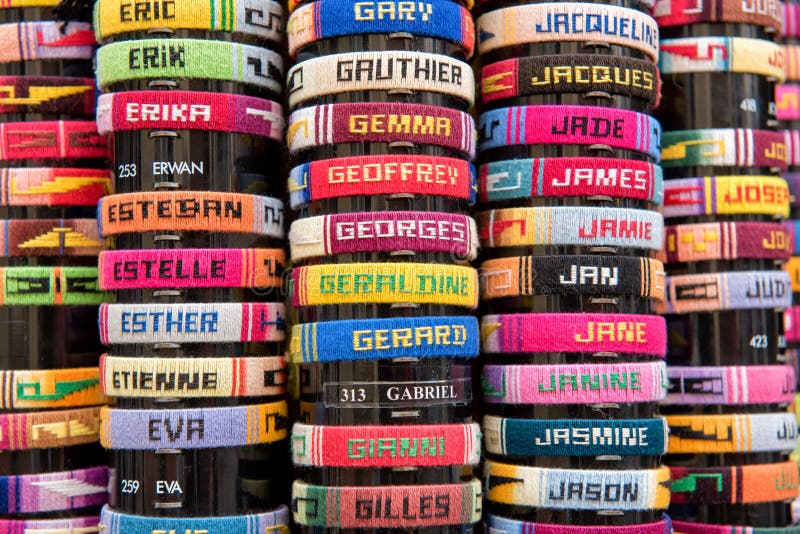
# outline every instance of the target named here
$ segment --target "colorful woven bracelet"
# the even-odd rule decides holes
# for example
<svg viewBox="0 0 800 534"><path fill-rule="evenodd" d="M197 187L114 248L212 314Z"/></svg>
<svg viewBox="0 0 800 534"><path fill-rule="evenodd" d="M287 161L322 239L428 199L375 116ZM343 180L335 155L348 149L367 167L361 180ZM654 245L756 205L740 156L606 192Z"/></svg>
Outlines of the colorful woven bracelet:
<svg viewBox="0 0 800 534"><path fill-rule="evenodd" d="M788 273L790 277L791 285L793 292L800 292L800 257L795 256L791 258L783 264L782 269Z"/></svg>
<svg viewBox="0 0 800 534"><path fill-rule="evenodd" d="M790 193L786 179L774 176L714 176L710 177L684 178L665 181L664 196L663 213L665 218L682 217L697 215L734 215L745 214L778 216L785 219L789 214Z"/></svg>
<svg viewBox="0 0 800 534"><path fill-rule="evenodd" d="M786 148L788 167L794 167L800 164L800 130L779 130L779 133L783 136L783 140Z"/></svg>
<svg viewBox="0 0 800 534"><path fill-rule="evenodd" d="M479 172L479 194L482 201L498 201L522 199L534 197L607 196L618 198L630 198L651 201L656 204L661 204L663 197L663 175L661 167L642 161L607 158L546 158L494 161L481 165Z"/></svg>
<svg viewBox="0 0 800 534"><path fill-rule="evenodd" d="M188 0L173 0L168 3L145 6L144 10L137 5L123 0L99 0L94 7L93 25L98 40L124 33L135 32L144 32L148 30L164 28L176 30L199 30L237 33L277 42L282 39L283 9L278 1L270 0L255 2L247 0L209 0L199 3Z"/></svg>
<svg viewBox="0 0 800 534"><path fill-rule="evenodd" d="M394 486L343 486L331 487L310 485L296 480L292 487L292 506L295 524L305 526L366 529L379 528L395 528L404 529L451 525L474 524L480 520L482 500L481 482L475 478L470 482L457 484Z"/></svg>
<svg viewBox="0 0 800 534"><path fill-rule="evenodd" d="M670 500L669 481L670 475L669 468L637 470L613 470L557 469L512 465L486 460L484 467L487 500L496 503L539 508L581 510L657 510L666 509Z"/></svg>
<svg viewBox="0 0 800 534"><path fill-rule="evenodd" d="M776 118L781 121L787 121L800 120L800 85L796 84L777 84L775 90Z"/></svg>
<svg viewBox="0 0 800 534"><path fill-rule="evenodd" d="M0 305L97 305L109 300L110 295L99 290L97 268L93 267L53 266L54 267L35 266L31 267L0 267Z"/></svg>
<svg viewBox="0 0 800 534"><path fill-rule="evenodd" d="M291 279L292 289L292 305L296 307L361 303L377 304L382 303L390 304L399 303L452 305L475 309L478 304L478 278L476 270L468 266L419 263L353 263L304 266L292 269Z"/></svg>
<svg viewBox="0 0 800 534"><path fill-rule="evenodd" d="M70 168L0 168L0 206L46 206L51 207L74 206L96 206L101 197L111 193L112 189L111 173L107 170Z"/></svg>
<svg viewBox="0 0 800 534"><path fill-rule="evenodd" d="M667 395L666 365L663 361L656 362L611 364L515 365L485 365L482 370L481 381L485 403L491 403L539 405L613 403L635 403L659 401Z"/></svg>
<svg viewBox="0 0 800 534"><path fill-rule="evenodd" d="M711 404L734 405L757 404L787 404L793 401L796 388L794 367L790 365L756 365L750 366L691 367L668 366L667 374L669 381L669 392L662 404L669 405L700 405Z"/></svg>
<svg viewBox="0 0 800 534"><path fill-rule="evenodd" d="M0 3L0 8L16 8L39 7L55 7L61 2L58 0L2 0Z"/></svg>
<svg viewBox="0 0 800 534"><path fill-rule="evenodd" d="M293 326L289 357L294 363L326 362L404 358L447 357L452 358L475 358L479 351L479 335L477 319L471 316L455 317L408 317L331 321L301 324Z"/></svg>
<svg viewBox="0 0 800 534"><path fill-rule="evenodd" d="M100 360L100 384L104 394L113 397L167 397L192 398L270 396L285 393L286 373L284 357L184 358L158 358L122 357L103 355Z"/></svg>
<svg viewBox="0 0 800 534"><path fill-rule="evenodd" d="M104 404L105 402L100 386L99 371L97 367L44 370L14 370L0 371L0 409L30 409L76 407Z"/></svg>
<svg viewBox="0 0 800 534"><path fill-rule="evenodd" d="M658 160L661 148L661 126L654 118L641 113L613 108L572 105L529 105L500 108L484 112L480 116L478 129L480 149L485 150L508 146L523 145L601 145L619 149L631 150L647 155ZM566 4L529 4L535 6ZM491 13L499 13L502 9Z"/></svg>
<svg viewBox="0 0 800 534"><path fill-rule="evenodd" d="M614 456L657 455L666 454L668 431L664 418L603 420L573 419L546 420L540 419L518 419L486 415L483 419L483 428L485 448L488 453L512 456L562 456L577 457L610 455Z"/></svg>
<svg viewBox="0 0 800 534"><path fill-rule="evenodd" d="M800 207L800 172L788 172L781 175L787 183L790 195L790 205L793 207Z"/></svg>
<svg viewBox="0 0 800 534"><path fill-rule="evenodd" d="M566 245L638 248L660 250L663 245L663 219L660 213L648 210L590 207L548 207L496 209L477 213L476 217L482 246L492 248L499 247L549 245L557 246Z"/></svg>
<svg viewBox="0 0 800 534"><path fill-rule="evenodd" d="M798 464L792 461L771 464L757 464L700 468L673 466L669 467L672 479L671 490L671 504L746 504L785 501L797 498L800 485L800 475L798 471Z"/></svg>
<svg viewBox="0 0 800 534"><path fill-rule="evenodd" d="M782 17L783 23L781 29L781 36L792 37L800 36L800 6L794 4L789 2L780 2L779 10L780 8L782 11Z"/></svg>
<svg viewBox="0 0 800 534"><path fill-rule="evenodd" d="M656 303L665 310L657 313L683 313L728 310L787 308L792 305L792 284L788 273L781 271L732 271L727 272L670 276L666 277L667 295L666 303Z"/></svg>
<svg viewBox="0 0 800 534"><path fill-rule="evenodd" d="M284 205L279 199L265 196L233 193L225 193L206 191L157 191L120 194L103 197L98 204L98 218L100 225L101 235L106 236L128 233L138 233L150 231L192 231L255 234L281 239L284 235L283 225Z"/></svg>
<svg viewBox="0 0 800 534"><path fill-rule="evenodd" d="M289 107L296 107L299 103L325 95L374 90L391 91L399 89L444 94L457 97L471 107L474 102L475 90L475 79L470 65L460 60L443 55L411 51L388 50L376 52L367 51L326 55L306 60L292 67L287 74L287 88Z"/></svg>
<svg viewBox="0 0 800 534"><path fill-rule="evenodd" d="M407 466L426 467L460 465L478 465L481 453L481 433L479 424L359 426L323 426L295 423L292 430L291 443L292 458L295 465L306 466L362 468L369 467L402 467Z"/></svg>
<svg viewBox="0 0 800 534"><path fill-rule="evenodd" d="M458 151L472 159L475 155L475 129L473 117L464 112L444 107L412 103L369 103L362 102L319 105L296 110L290 115L287 140L291 154L317 146L343 143L384 142L390 143L399 142L438 146ZM448 0L437 0L443 3L457 4Z"/></svg>
<svg viewBox="0 0 800 534"><path fill-rule="evenodd" d="M640 11L611 5L559 2L555 3L529 4L494 10L481 15L477 20L478 48L481 54L500 48L531 43L558 41L600 42L623 46L642 51L654 60L658 60L659 30L656 21L650 16Z"/></svg>
<svg viewBox="0 0 800 534"><path fill-rule="evenodd" d="M128 250L106 251L99 255L99 288L106 290L118 290L148 288L189 288L212 287L253 288L281 287L281 275L286 262L284 249L160 249L156 250Z"/></svg>
<svg viewBox="0 0 800 534"><path fill-rule="evenodd" d="M447 213L400 211L346 213L302 218L292 223L289 235L292 261L296 262L310 258L346 253L395 251L438 252L449 253L459 258L472 261L477 257L478 235L475 221L470 216Z"/></svg>
<svg viewBox="0 0 800 534"><path fill-rule="evenodd" d="M34 113L82 115L93 115L95 106L95 88L93 79L70 77L44 76L0 76L0 113Z"/></svg>
<svg viewBox="0 0 800 534"><path fill-rule="evenodd" d="M96 60L96 73L98 85L102 89L119 82L144 79L191 79L216 80L244 83L279 93L283 84L283 61L280 55L269 49L243 44L224 41L195 39L172 39L145 39L118 42L105 45L98 50Z"/></svg>
<svg viewBox="0 0 800 534"><path fill-rule="evenodd" d="M23 61L65 59L87 60L92 58L94 53L95 38L90 24L81 22L41 21L0 24L0 43L6 43L0 50L0 64Z"/></svg>
<svg viewBox="0 0 800 534"><path fill-rule="evenodd" d="M99 527L104 534L156 534L182 532L201 534L214 533L237 534L284 534L289 532L289 512L287 506L282 506L272 511L262 513L234 516L195 518L197 517L151 517L119 513L106 506L101 511L100 523Z"/></svg>
<svg viewBox="0 0 800 534"><path fill-rule="evenodd" d="M0 476L0 513L8 514L74 510L105 504L108 500L109 469L105 465L79 470L10 476Z"/></svg>
<svg viewBox="0 0 800 534"><path fill-rule="evenodd" d="M693 522L673 521L674 534L800 534L800 526L778 527L754 527L744 526L722 525L706 524Z"/></svg>
<svg viewBox="0 0 800 534"><path fill-rule="evenodd" d="M98 159L109 159L109 149L106 138L98 134L95 121L35 121L33 122L12 122L0 123L0 161L35 160L46 159L67 160L87 158Z"/></svg>
<svg viewBox="0 0 800 534"><path fill-rule="evenodd" d="M723 72L744 73L765 76L780 83L785 79L784 66L786 59L782 46L767 40L738 37L691 37L687 38L667 39L661 41L659 49L660 53L659 64L661 75L707 72Z"/></svg>
<svg viewBox="0 0 800 534"><path fill-rule="evenodd" d="M487 534L623 534L672 534L672 525L670 519L665 516L663 520L651 523L620 526L582 526L535 523L514 520L486 514L485 521L487 528Z"/></svg>
<svg viewBox="0 0 800 534"><path fill-rule="evenodd" d="M0 520L0 534L39 534L43 533L50 534L96 534L100 530L98 524L100 520L98 516L93 516L89 517L75 517L62 519L4 520Z"/></svg>
<svg viewBox="0 0 800 534"><path fill-rule="evenodd" d="M165 129L218 131L267 137L276 140L282 140L284 125L282 107L274 101L243 95L187 91L128 91L123 93L104 94L100 96L97 105L97 123L99 133L104 135L120 131L154 129Z"/></svg>
<svg viewBox="0 0 800 534"><path fill-rule="evenodd" d="M475 169L469 162L459 159L418 155L379 155L375 156L348 157L314 161L294 167L291 171L288 185L291 208L298 209L303 205L313 201L352 196L362 196L367 187L371 196L382 195L412 194L426 196L440 196L467 200L474 204L477 189Z"/></svg>
<svg viewBox="0 0 800 534"><path fill-rule="evenodd" d="M481 95L484 103L519 96L559 93L577 93L602 92L647 100L655 107L659 103L661 84L659 74L655 64L651 61L623 57L586 54L563 54L534 56L504 60L483 66L481 72Z"/></svg>
<svg viewBox="0 0 800 534"><path fill-rule="evenodd" d="M481 297L485 299L539 295L562 294L575 295L579 294L598 295L634 295L658 299L664 299L664 266L660 261L642 257L583 255L531 256L499 258L483 262L480 267Z"/></svg>
<svg viewBox="0 0 800 534"><path fill-rule="evenodd" d="M781 133L776 131L745 129L703 129L665 132L663 138L663 148L661 152L662 167L728 166L733 167L752 167L777 168L785 171L787 167L787 146Z"/></svg>
<svg viewBox="0 0 800 534"><path fill-rule="evenodd" d="M781 412L779 413L768 413L733 415L670 415L666 417L670 430L668 449L670 454L705 454L755 452L791 452L795 447L798 435L798 426L794 413Z"/></svg>
<svg viewBox="0 0 800 534"><path fill-rule="evenodd" d="M780 31L783 25L783 17L782 2L775 1L757 2L743 2L739 0L722 0L715 4L705 3L692 3L692 0L656 0L653 11L653 15L660 27L671 27L704 22L709 23L717 22L740 23L760 26Z"/></svg>
<svg viewBox="0 0 800 534"><path fill-rule="evenodd" d="M97 442L99 438L100 419L99 414L100 406L93 407L63 410L53 410L0 414L0 451L6 451L53 448L70 446ZM5 533L0 523L0 533Z"/></svg>
<svg viewBox="0 0 800 534"><path fill-rule="evenodd" d="M0 220L0 257L39 256L97 256L106 246L107 242L99 237L96 219L15 219L13 220Z"/></svg>
<svg viewBox="0 0 800 534"><path fill-rule="evenodd" d="M99 323L100 339L105 345L120 344L176 343L225 343L282 341L285 337L286 324L284 303L175 303L171 304L102 304L99 311Z"/></svg>
<svg viewBox="0 0 800 534"><path fill-rule="evenodd" d="M688 262L711 260L730 260L744 258L786 260L792 255L793 236L788 226L782 223L740 222L717 222L669 226L665 228L665 247L658 256L667 263Z"/></svg>
<svg viewBox="0 0 800 534"><path fill-rule="evenodd" d="M784 69L786 81L800 81L800 45L788 44L783 44L781 48L785 56L785 62Z"/></svg>
<svg viewBox="0 0 800 534"><path fill-rule="evenodd" d="M468 10L457 3L445 0L430 0L422 4L405 4L400 0L388 0L383 4L350 0L344 3L327 0L318 0L301 6L292 12L287 22L288 48L289 54L294 57L301 48L315 41L348 35L404 33L449 41L461 46L468 58L472 56L475 38L473 20Z"/></svg>
<svg viewBox="0 0 800 534"><path fill-rule="evenodd" d="M800 306L792 306L784 310L784 332L787 342L791 343L800 341Z"/></svg>
<svg viewBox="0 0 800 534"><path fill-rule="evenodd" d="M121 450L196 449L230 447L272 443L282 440L286 437L289 424L287 405L285 401L271 403L221 408L208 408L165 410L139 410L102 408L100 441L102 446L108 449Z"/></svg>

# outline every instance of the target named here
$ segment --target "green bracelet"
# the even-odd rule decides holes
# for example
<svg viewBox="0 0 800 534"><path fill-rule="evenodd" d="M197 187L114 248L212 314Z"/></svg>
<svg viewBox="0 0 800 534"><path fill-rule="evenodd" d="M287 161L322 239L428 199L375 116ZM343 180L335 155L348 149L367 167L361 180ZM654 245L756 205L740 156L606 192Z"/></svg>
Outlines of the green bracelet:
<svg viewBox="0 0 800 534"><path fill-rule="evenodd" d="M110 300L110 294L100 290L98 282L98 268L92 267L35 266L37 267L0 267L0 305L97 305Z"/></svg>
<svg viewBox="0 0 800 534"><path fill-rule="evenodd" d="M223 80L251 84L280 93L283 81L283 61L279 54L265 48L222 41L191 39L144 39L132 41L123 41L102 46L98 51L96 72L98 84L102 89L116 82L138 79L174 79L178 78Z"/></svg>

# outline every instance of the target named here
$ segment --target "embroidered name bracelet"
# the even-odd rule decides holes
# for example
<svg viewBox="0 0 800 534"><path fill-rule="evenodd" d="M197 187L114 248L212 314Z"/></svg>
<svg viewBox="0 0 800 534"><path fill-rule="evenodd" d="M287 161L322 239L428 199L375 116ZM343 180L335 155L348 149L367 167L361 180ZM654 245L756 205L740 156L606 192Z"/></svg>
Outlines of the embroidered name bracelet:
<svg viewBox="0 0 800 534"><path fill-rule="evenodd" d="M587 255L560 255L556 256L534 256L510 257L488 260L482 263L479 271L481 286L481 297L485 299L524 296L557 294L624 295L634 295L664 300L664 266L660 261L642 257Z"/></svg>
<svg viewBox="0 0 800 534"><path fill-rule="evenodd" d="M663 167L685 167L708 166L776 168L780 170L787 170L787 146L781 133L776 131L745 129L700 129L665 132L663 138L663 148L661 152L661 163Z"/></svg>
<svg viewBox="0 0 800 534"><path fill-rule="evenodd" d="M73 510L105 504L108 500L109 467L99 466L90 468L68 471L10 476L0 476L0 513L10 514Z"/></svg>
<svg viewBox="0 0 800 534"><path fill-rule="evenodd" d="M104 404L105 400L101 392L98 367L45 370L14 370L0 371L0 409L29 409L75 407Z"/></svg>
<svg viewBox="0 0 800 534"><path fill-rule="evenodd" d="M65 447L95 442L99 441L99 433L100 421L99 414L100 406L65 410L54 410L8 413L0 414L0 451L8 451ZM0 532L3 532L1 524Z"/></svg>
<svg viewBox="0 0 800 534"><path fill-rule="evenodd" d="M480 199L485 202L524 199L536 197L607 196L615 198L628 198L651 201L655 204L661 204L663 197L663 173L661 167L642 161L607 158L576 158L546 158L493 161L480 166L478 179Z"/></svg>
<svg viewBox="0 0 800 534"><path fill-rule="evenodd" d="M271 403L221 408L208 408L165 410L139 410L102 408L100 441L102 446L108 449L121 450L196 449L244 446L277 442L285 438L289 424L287 405L285 401Z"/></svg>
<svg viewBox="0 0 800 534"><path fill-rule="evenodd" d="M371 486L316 486L297 481L292 485L292 507L295 523L304 526L365 529L380 528L396 528L403 529L450 525L474 524L480 520L482 503L481 481L475 479L470 482L460 484Z"/></svg>
<svg viewBox="0 0 800 534"><path fill-rule="evenodd" d="M361 102L329 104L307 107L296 110L290 115L287 136L288 147L292 154L318 146L344 143L383 142L399 142L438 146L458 151L472 159L475 155L475 128L472 116L464 112L439 106L411 103L369 103ZM437 0L443 3L457 4L448 0Z"/></svg>
<svg viewBox="0 0 800 534"><path fill-rule="evenodd" d="M482 246L491 248L500 247L546 245L567 245L639 248L659 251L663 245L663 219L660 213L648 210L578 206L574 207L545 207L496 209L477 213L476 217Z"/></svg>
<svg viewBox="0 0 800 534"><path fill-rule="evenodd" d="M475 358L479 352L479 335L477 318L469 316L453 317L408 317L330 321L293 325L289 354L290 359L295 363L326 362L404 358L448 357L453 358Z"/></svg>
<svg viewBox="0 0 800 534"><path fill-rule="evenodd" d="M16 219L12 220L0 220L0 257L41 256L97 256L100 251L106 248L106 240L99 237L96 219Z"/></svg>
<svg viewBox="0 0 800 534"><path fill-rule="evenodd" d="M126 250L104 251L99 258L99 283L102 290L116 290L169 287L174 288L221 287L246 288L268 288L281 286L281 275L286 262L284 249L160 249L156 250Z"/></svg>
<svg viewBox="0 0 800 534"><path fill-rule="evenodd" d="M99 311L99 328L101 342L106 345L123 344L172 343L224 343L281 341L285 338L286 316L284 303L176 303L172 304L102 304Z"/></svg>
<svg viewBox="0 0 800 534"><path fill-rule="evenodd" d="M666 365L663 361L656 362L611 364L517 365L484 365L481 377L484 401L491 404L555 405L560 404L627 403L637 403L659 401L667 395Z"/></svg>
<svg viewBox="0 0 800 534"><path fill-rule="evenodd" d="M158 358L122 357L103 355L100 359L100 384L104 394L113 397L167 397L186 398L239 397L280 395L285 392L286 374L284 357L186 358Z"/></svg>
<svg viewBox="0 0 800 534"><path fill-rule="evenodd" d="M187 91L127 91L120 93L104 94L99 97L96 117L99 133L105 135L115 132L132 130L163 129L218 131L266 137L276 140L282 140L284 127L283 110L279 104L270 100L243 95Z"/></svg>
<svg viewBox="0 0 800 534"><path fill-rule="evenodd" d="M666 181L664 185L664 195L663 212L665 218L718 214L725 215L752 214L757 215L774 215L784 218L789 216L791 194L786 179L773 176L714 176L712 177L684 178Z"/></svg>
<svg viewBox="0 0 800 534"><path fill-rule="evenodd" d="M643 419L588 420L576 419L545 420L541 419L518 419L486 415L483 419L483 428L485 448L487 453L521 457L538 456L609 456L661 455L666 454L668 431L664 418Z"/></svg>
<svg viewBox="0 0 800 534"><path fill-rule="evenodd" d="M291 443L292 458L295 465L305 466L361 468L366 467L395 467L412 466L425 467L459 465L477 465L480 459L481 445L481 433L479 424L356 426L323 426L295 423L292 430Z"/></svg>
<svg viewBox="0 0 800 534"><path fill-rule="evenodd" d="M119 513L106 506L101 511L99 528L103 534L162 534L175 532L200 534L215 533L236 534L283 534L289 532L289 512L287 506L282 506L272 511L262 513L222 517L204 517L200 518L186 517L151 517ZM71 532L66 534L80 534Z"/></svg>
<svg viewBox="0 0 800 534"><path fill-rule="evenodd" d="M645 52L654 61L658 60L659 32L657 22L649 15L637 10L610 5L558 2L550 3L520 5L491 11L480 16L477 20L478 49L481 54L500 48L523 44L559 41L593 42L597 41L631 48Z"/></svg>
<svg viewBox="0 0 800 534"><path fill-rule="evenodd" d="M210 0L196 4L190 0L171 0L142 7L124 0L100 0L94 6L93 26L98 40L124 33L137 32L165 28L176 30L180 29L232 32L272 41L282 40L283 10L280 3L274 0Z"/></svg>
<svg viewBox="0 0 800 534"><path fill-rule="evenodd" d="M260 195L203 191L157 191L120 194L103 197L98 204L98 217L102 236L153 231L190 231L236 233L263 235L279 239L283 238L284 205L279 199Z"/></svg>
<svg viewBox="0 0 800 534"><path fill-rule="evenodd" d="M99 289L97 267L81 267L65 266L43 267L35 266L33 267L0 267L0 305L96 305L108 301L111 296Z"/></svg>
<svg viewBox="0 0 800 534"><path fill-rule="evenodd" d="M666 313L684 313L726 310L788 308L792 303L792 288L789 273L781 271L730 271L726 272L669 276L666 280L667 292L667 299L664 304L658 303L659 307L664 307Z"/></svg>
<svg viewBox="0 0 800 534"><path fill-rule="evenodd" d="M42 520L34 519L8 520L0 520L0 531L4 534L37 534L41 533L54 534L94 534L99 532L98 524L100 519L96 516L89 517L75 517L60 519L46 519Z"/></svg>
<svg viewBox="0 0 800 534"><path fill-rule="evenodd" d="M100 198L111 193L113 189L110 171L100 169L59 168L0 168L0 206L46 206L50 207L73 206L96 206Z"/></svg>
<svg viewBox="0 0 800 534"><path fill-rule="evenodd" d="M780 121L789 121L800 120L800 85L796 84L777 84L775 90L776 118Z"/></svg>
<svg viewBox="0 0 800 534"><path fill-rule="evenodd" d="M620 526L615 525L593 526L558 525L557 524L535 523L514 520L492 515L486 513L485 520L487 527L487 534L613 534L672 534L672 525L670 519L666 518L660 521L651 523ZM729 531L723 534L731 534Z"/></svg>
<svg viewBox="0 0 800 534"><path fill-rule="evenodd" d="M0 50L0 64L23 61L64 59L87 60L92 58L94 53L95 38L89 23L77 22L45 21L0 24L0 43L4 43Z"/></svg>
<svg viewBox="0 0 800 534"><path fill-rule="evenodd" d="M365 303L373 304L384 303L388 304L401 303L422 304L426 303L457 306L475 309L478 304L478 272L471 267L455 265L416 263L352 263L305 266L292 269L291 279L292 287L292 305L297 306L308 306Z"/></svg>
<svg viewBox="0 0 800 534"><path fill-rule="evenodd" d="M730 415L670 415L666 417L670 430L668 449L670 454L705 454L755 452L790 452L795 448L798 435L798 427L795 414L787 412L769 413Z"/></svg>
<svg viewBox="0 0 800 534"><path fill-rule="evenodd" d="M350 1L343 4L329 0L319 0L300 6L291 13L287 25L288 47L289 54L294 57L301 48L316 41L347 35L382 34L404 33L449 41L460 46L468 58L472 56L475 41L474 24L470 12L458 3L445 0L429 0L419 3L407 4L399 0L388 0L383 3L371 1L362 2Z"/></svg>
<svg viewBox="0 0 800 534"><path fill-rule="evenodd" d="M280 55L266 48L224 41L193 39L144 39L111 43L99 48L96 58L96 73L98 86L102 89L119 82L148 79L194 79L239 82L279 93L283 84L283 61Z"/></svg>
<svg viewBox="0 0 800 534"><path fill-rule="evenodd" d="M294 262L316 257L347 253L395 251L436 252L449 253L465 260L473 260L477 257L478 235L475 220L466 215L432 212L386 211L375 212L347 213L300 218L292 224L289 234L291 257Z"/></svg>
<svg viewBox="0 0 800 534"><path fill-rule="evenodd" d="M512 97L559 93L581 93L600 92L643 99L656 106L660 98L661 81L656 66L652 61L621 57L584 54L565 54L535 56L505 60L483 66L481 72L481 95L484 103Z"/></svg>
<svg viewBox="0 0 800 534"><path fill-rule="evenodd" d="M756 404L788 404L792 402L796 389L794 368L789 365L755 365L749 366L692 367L669 366L667 373L669 381L669 393L661 404L670 405L695 405L714 404L733 405Z"/></svg>
<svg viewBox="0 0 800 534"><path fill-rule="evenodd" d="M521 145L600 145L618 149L633 150L658 160L661 149L661 127L657 120L648 115L632 111L594 106L566 105L529 105L500 108L486 111L480 115L478 129L480 149L487 150L501 147ZM565 4L530 4L534 6Z"/></svg>
<svg viewBox="0 0 800 534"><path fill-rule="evenodd" d="M68 160L88 158L95 159L109 159L109 149L106 137L99 135L94 121L36 121L32 122L10 122L0 123L0 161L37 160L45 159Z"/></svg>
<svg viewBox="0 0 800 534"><path fill-rule="evenodd" d="M670 502L669 480L670 476L669 468L663 467L657 469L625 470L556 469L513 465L486 460L484 467L486 492L487 499L495 503L538 508L580 510L665 510Z"/></svg>
<svg viewBox="0 0 800 534"><path fill-rule="evenodd" d="M743 258L785 260L792 255L793 237L789 227L782 223L740 222L717 222L671 226L666 226L665 231L666 236L665 247L658 256L668 263L714 260L729 260Z"/></svg>
<svg viewBox="0 0 800 534"><path fill-rule="evenodd" d="M779 82L785 81L784 65L786 60L782 46L767 40L738 37L691 37L689 38L668 39L661 41L659 64L661 75L707 72L724 72L745 73L764 76Z"/></svg>
<svg viewBox="0 0 800 534"><path fill-rule="evenodd" d="M289 106L293 108L302 102L326 95L373 90L390 91L401 89L450 95L458 98L471 107L474 102L475 88L474 76L470 64L444 55L410 51L389 50L376 52L367 51L326 55L302 61L290 69L287 75L287 89Z"/></svg>
<svg viewBox="0 0 800 534"><path fill-rule="evenodd" d="M419 155L378 155L374 156L357 156L314 161L297 166L291 170L288 185L291 208L296 209L312 201L363 195L366 189L370 195L401 195L410 194L428 196L438 196L461 199L474 203L477 189L475 168L468 162L460 159Z"/></svg>
<svg viewBox="0 0 800 534"><path fill-rule="evenodd" d="M669 466L672 478L671 491L671 504L743 504L787 501L796 498L800 487L800 474L798 474L798 464L793 461L771 464L755 464L701 468Z"/></svg>
<svg viewBox="0 0 800 534"><path fill-rule="evenodd" d="M0 113L42 113L49 114L92 115L95 107L95 85L93 79L85 78L49 76L0 76Z"/></svg>

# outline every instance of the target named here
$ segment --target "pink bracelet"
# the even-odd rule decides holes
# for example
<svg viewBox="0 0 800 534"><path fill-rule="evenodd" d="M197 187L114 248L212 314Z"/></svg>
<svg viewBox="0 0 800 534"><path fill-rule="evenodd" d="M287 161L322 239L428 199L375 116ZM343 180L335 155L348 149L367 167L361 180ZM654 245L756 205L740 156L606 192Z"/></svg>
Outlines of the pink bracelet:
<svg viewBox="0 0 800 534"><path fill-rule="evenodd" d="M481 319L481 328L484 351L488 353L529 353L562 352L590 353L605 352L628 354L654 355L663 358L666 354L666 323L663 317L650 315L580 313L527 313L521 314L487 315Z"/></svg>
<svg viewBox="0 0 800 534"><path fill-rule="evenodd" d="M687 262L711 260L726 260L744 258L787 260L792 255L793 245L792 233L787 225L780 223L742 222L714 222L708 223L678 225L665 227L665 245L658 257L665 263Z"/></svg>
<svg viewBox="0 0 800 534"><path fill-rule="evenodd" d="M800 534L800 527L796 526L790 526L782 528L763 528L744 526L722 525L698 523L694 522L672 521L673 534Z"/></svg>
<svg viewBox="0 0 800 534"><path fill-rule="evenodd" d="M624 403L637 403L659 401L667 395L666 363L662 361L642 363L554 365L487 365L483 367L481 379L484 401L493 404L499 403L514 404L589 404L613 402Z"/></svg>
<svg viewBox="0 0 800 534"><path fill-rule="evenodd" d="M90 24L81 22L64 23L59 21L37 21L0 24L0 64L20 61L58 59L91 59L94 53L95 37Z"/></svg>
<svg viewBox="0 0 800 534"><path fill-rule="evenodd" d="M787 121L800 120L800 85L796 84L777 84L775 90L776 118L781 121Z"/></svg>
<svg viewBox="0 0 800 534"><path fill-rule="evenodd" d="M112 176L110 170L71 168L20 168L0 168L0 206L95 206L100 198L112 192Z"/></svg>
<svg viewBox="0 0 800 534"><path fill-rule="evenodd" d="M782 36L793 37L800 37L800 5L789 2L780 2L783 10L783 25L781 33Z"/></svg>
<svg viewBox="0 0 800 534"><path fill-rule="evenodd" d="M662 404L669 405L698 405L713 404L734 405L757 404L788 404L793 400L796 388L794 367L790 365L755 365L749 366L692 367L669 366L667 371L669 380L669 392Z"/></svg>
<svg viewBox="0 0 800 534"><path fill-rule="evenodd" d="M800 164L800 130L780 130L780 132L783 136L784 143L786 148L787 163L788 167L793 167Z"/></svg>
<svg viewBox="0 0 800 534"><path fill-rule="evenodd" d="M800 342L800 306L792 306L784 310L784 334L787 342L791 343L794 342Z"/></svg>
<svg viewBox="0 0 800 534"><path fill-rule="evenodd" d="M0 161L6 161L28 159L79 159L83 158L108 159L109 155L107 140L104 136L99 135L94 121L43 121L39 122L12 122L0 123Z"/></svg>
<svg viewBox="0 0 800 534"><path fill-rule="evenodd" d="M279 104L270 100L243 95L187 91L131 91L127 92L100 95L97 106L97 125L100 134L107 134L118 131L153 129L183 129L217 131L262 136L282 141L284 124L282 108Z"/></svg>

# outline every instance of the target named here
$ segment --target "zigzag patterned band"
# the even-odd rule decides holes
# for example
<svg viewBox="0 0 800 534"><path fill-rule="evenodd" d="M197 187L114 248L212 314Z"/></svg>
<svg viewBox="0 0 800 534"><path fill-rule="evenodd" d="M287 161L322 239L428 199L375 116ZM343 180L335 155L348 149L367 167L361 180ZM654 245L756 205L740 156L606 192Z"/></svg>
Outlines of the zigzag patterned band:
<svg viewBox="0 0 800 534"><path fill-rule="evenodd" d="M95 104L95 85L93 79L85 78L48 76L0 76L0 113L39 113L60 115L65 114L81 116L93 115Z"/></svg>
<svg viewBox="0 0 800 534"><path fill-rule="evenodd" d="M15 219L13 220L0 220L0 257L41 256L96 256L106 248L107 242L99 236L96 219Z"/></svg>
<svg viewBox="0 0 800 534"><path fill-rule="evenodd" d="M21 450L63 447L95 442L99 440L100 419L99 415L100 407L94 407L65 410L55 410L0 414L0 450ZM0 523L0 533L6 533Z"/></svg>
<svg viewBox="0 0 800 534"><path fill-rule="evenodd" d="M0 168L0 206L96 206L100 198L112 192L111 171L96 169L62 168Z"/></svg>
<svg viewBox="0 0 800 534"><path fill-rule="evenodd" d="M32 513L73 510L106 504L108 497L109 469L105 466L77 470L30 475L0 476L0 513L12 514L21 513Z"/></svg>

